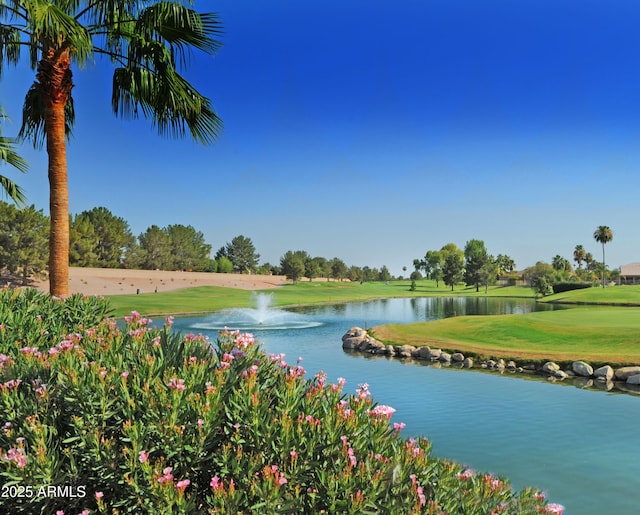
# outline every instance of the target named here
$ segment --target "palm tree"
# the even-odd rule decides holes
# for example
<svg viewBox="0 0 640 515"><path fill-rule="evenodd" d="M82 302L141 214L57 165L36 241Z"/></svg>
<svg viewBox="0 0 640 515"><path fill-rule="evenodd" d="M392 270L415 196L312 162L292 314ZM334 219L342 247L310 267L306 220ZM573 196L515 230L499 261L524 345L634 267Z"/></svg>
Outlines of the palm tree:
<svg viewBox="0 0 640 515"><path fill-rule="evenodd" d="M27 170L27 162L15 152L14 141L10 138L4 137L0 135L0 161L9 164L25 174ZM0 187L10 199L20 206L26 204L26 197L22 189L13 181L4 175L0 175ZM7 119L1 107L0 109L0 119Z"/></svg>
<svg viewBox="0 0 640 515"><path fill-rule="evenodd" d="M602 286L604 289L605 285L606 266L605 261L605 244L613 240L613 233L611 229L607 226L599 226L594 233L593 238L598 242L602 244L603 260L602 265Z"/></svg>
<svg viewBox="0 0 640 515"><path fill-rule="evenodd" d="M584 249L583 245L576 245L576 246L573 253L574 261L576 261L578 265L579 270L581 267L582 262L585 261L586 254L586 250Z"/></svg>
<svg viewBox="0 0 640 515"><path fill-rule="evenodd" d="M0 0L0 72L5 64L18 65L22 49L27 49L31 68L36 70L36 80L27 93L23 109L23 120L20 137L31 140L38 149L46 143L50 189L50 211L49 270L51 295L66 296L68 291L69 219L66 144L74 119L74 108L71 93L73 86L71 64L81 67L96 56L107 57L114 67L112 98L112 107L115 114L127 118L136 118L140 113L151 120L161 134L175 136L190 134L197 141L208 143L215 139L221 129L221 121L213 111L209 101L181 76L178 69L185 65L189 53L193 48L211 54L220 46L215 37L220 34L220 25L215 14L197 12L185 6L182 0Z"/></svg>

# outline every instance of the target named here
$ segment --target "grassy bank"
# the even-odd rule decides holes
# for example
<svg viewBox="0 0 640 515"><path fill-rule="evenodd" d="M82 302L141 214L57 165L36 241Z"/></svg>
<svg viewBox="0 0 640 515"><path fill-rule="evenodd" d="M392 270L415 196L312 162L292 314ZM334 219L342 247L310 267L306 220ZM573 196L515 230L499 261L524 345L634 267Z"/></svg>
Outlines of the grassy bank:
<svg viewBox="0 0 640 515"><path fill-rule="evenodd" d="M548 296L540 299L543 302L577 304L616 305L640 306L640 285L635 285L631 286L616 286L604 288L596 287L560 293Z"/></svg>
<svg viewBox="0 0 640 515"><path fill-rule="evenodd" d="M536 312L525 315L469 316L446 319L433 322L409 324L390 324L373 328L373 334L377 339L394 344L428 345L485 357L500 357L518 360L552 360L561 362L580 359L595 363L608 363L612 365L633 364L640 363L640 309L619 307L581 307L573 309L548 312Z"/></svg>
<svg viewBox="0 0 640 515"><path fill-rule="evenodd" d="M262 291L273 294L275 305L281 307L305 304L336 303L384 298L464 295L469 296L485 296L484 289L477 293L473 287L457 286L454 291L440 283L438 288L433 280L417 281L415 291L410 291L411 281L372 282L363 284L346 282L305 282ZM149 315L158 315L211 312L225 308L250 306L251 292L244 290L207 286L167 292L136 295L120 295L108 297L116 316L123 316L133 310ZM490 287L486 295L504 297L534 297L533 291L529 288L517 287L495 287Z"/></svg>

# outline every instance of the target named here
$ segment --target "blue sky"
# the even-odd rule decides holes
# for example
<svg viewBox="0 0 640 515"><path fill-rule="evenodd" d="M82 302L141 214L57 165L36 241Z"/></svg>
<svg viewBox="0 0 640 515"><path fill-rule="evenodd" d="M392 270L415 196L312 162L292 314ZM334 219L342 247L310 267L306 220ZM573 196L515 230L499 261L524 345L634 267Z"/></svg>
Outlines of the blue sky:
<svg viewBox="0 0 640 515"><path fill-rule="evenodd" d="M77 122L68 148L70 209L73 214L101 205L127 220L136 236L152 225L189 224L203 232L214 251L239 234L252 238L262 262L276 263L287 250L305 250L315 256L340 257L349 265L388 266L394 275L430 250L452 241L462 248L468 239L483 239L490 253L511 255L520 269L559 254L571 260L574 247L579 243L601 260L601 248L591 236L598 225L609 225L615 233L605 259L611 267L640 260L640 173L640 37L637 32L640 4L632 0L520 0L442 0L266 2L225 0L195 2L196 9L216 11L224 23L223 49L214 57L195 54L185 75L211 100L226 126L218 142L205 148L187 140L161 139L147 120L123 121L112 115L110 104L111 69L102 61L74 73ZM0 102L13 120L2 128L6 136L18 132L22 101L34 74L26 67L5 70L0 86ZM45 153L22 148L32 167L25 177L4 166L1 172L24 186L30 202L48 212L48 188Z"/></svg>

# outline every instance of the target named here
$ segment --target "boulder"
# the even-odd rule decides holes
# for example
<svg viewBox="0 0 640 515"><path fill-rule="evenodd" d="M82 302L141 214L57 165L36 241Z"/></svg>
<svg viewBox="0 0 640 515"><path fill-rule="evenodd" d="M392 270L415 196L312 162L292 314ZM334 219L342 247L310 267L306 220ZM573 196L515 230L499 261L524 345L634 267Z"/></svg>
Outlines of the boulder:
<svg viewBox="0 0 640 515"><path fill-rule="evenodd" d="M420 359L430 359L431 355L431 350L429 346L423 346L416 349L415 356L416 357Z"/></svg>
<svg viewBox="0 0 640 515"><path fill-rule="evenodd" d="M463 354L459 352L457 352L451 355L452 362L463 362L465 358Z"/></svg>
<svg viewBox="0 0 640 515"><path fill-rule="evenodd" d="M542 370L544 372L552 375L556 372L560 370L560 366L554 362L547 362L543 365Z"/></svg>
<svg viewBox="0 0 640 515"><path fill-rule="evenodd" d="M605 381L611 381L614 375L614 371L612 367L608 365L605 365L595 370L593 374L597 379Z"/></svg>
<svg viewBox="0 0 640 515"><path fill-rule="evenodd" d="M472 368L473 366L473 359L469 357L466 357L463 362L463 366L466 368Z"/></svg>
<svg viewBox="0 0 640 515"><path fill-rule="evenodd" d="M440 349L431 349L430 351L429 358L434 361L439 359L441 354L442 354L442 350Z"/></svg>
<svg viewBox="0 0 640 515"><path fill-rule="evenodd" d="M640 385L640 374L636 374L636 375L629 376L626 381L627 384L634 385Z"/></svg>
<svg viewBox="0 0 640 515"><path fill-rule="evenodd" d="M368 336L365 330L359 327L353 327L348 330L342 338L342 345L343 349L357 349L365 339Z"/></svg>
<svg viewBox="0 0 640 515"><path fill-rule="evenodd" d="M582 377L591 377L593 374L593 368L587 363L583 361L574 361L572 364L572 369L575 374Z"/></svg>
<svg viewBox="0 0 640 515"><path fill-rule="evenodd" d="M490 369L491 369L495 368L496 364L496 362L495 361L490 359L486 363L486 367Z"/></svg>
<svg viewBox="0 0 640 515"><path fill-rule="evenodd" d="M441 352L440 357L439 355L438 361L445 363L450 363L451 361L451 355L445 352Z"/></svg>
<svg viewBox="0 0 640 515"><path fill-rule="evenodd" d="M396 348L396 355L403 358L409 358L412 356L412 352L415 350L415 347L410 345L403 345Z"/></svg>
<svg viewBox="0 0 640 515"><path fill-rule="evenodd" d="M511 360L506 363L506 368L510 370L515 370L517 367L516 363L512 360Z"/></svg>
<svg viewBox="0 0 640 515"><path fill-rule="evenodd" d="M394 356L395 354L395 347L392 345L387 345L385 348L385 354L390 356Z"/></svg>
<svg viewBox="0 0 640 515"><path fill-rule="evenodd" d="M623 367L615 371L614 375L616 380L622 381L626 381L629 377L635 375L640 374L640 366L629 366L627 367Z"/></svg>

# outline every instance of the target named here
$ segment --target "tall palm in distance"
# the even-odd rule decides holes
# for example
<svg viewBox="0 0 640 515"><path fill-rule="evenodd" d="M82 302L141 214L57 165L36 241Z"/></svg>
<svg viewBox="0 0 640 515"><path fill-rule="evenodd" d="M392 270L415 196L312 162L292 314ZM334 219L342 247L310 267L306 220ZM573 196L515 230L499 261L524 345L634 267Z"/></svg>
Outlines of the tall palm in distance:
<svg viewBox="0 0 640 515"><path fill-rule="evenodd" d="M581 269L582 263L584 260L585 262L586 254L586 250L585 250L583 245L576 245L573 254L574 261L578 264L578 268Z"/></svg>
<svg viewBox="0 0 640 515"><path fill-rule="evenodd" d="M20 137L32 141L36 149L46 145L50 191L50 215L49 264L50 294L57 296L68 296L69 230L67 163L66 142L74 122L72 64L81 67L96 57L107 57L114 67L112 86L112 107L115 115L127 118L137 118L140 114L149 119L162 135L183 137L188 134L201 143L209 143L216 139L223 125L207 100L178 71L185 66L192 49L214 54L220 45L216 38L221 34L221 26L215 14L196 12L180 0L0 0L0 73L7 65L20 65L22 49L26 50L31 67L36 73L36 80L25 96Z"/></svg>
<svg viewBox="0 0 640 515"><path fill-rule="evenodd" d="M603 261L602 264L602 286L604 289L605 285L606 268L605 259L605 244L613 240L613 231L607 226L600 225L596 230L593 236L596 241L602 244Z"/></svg>

